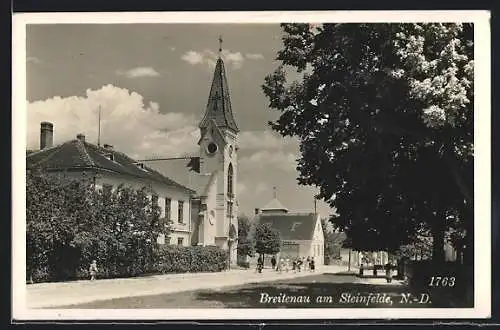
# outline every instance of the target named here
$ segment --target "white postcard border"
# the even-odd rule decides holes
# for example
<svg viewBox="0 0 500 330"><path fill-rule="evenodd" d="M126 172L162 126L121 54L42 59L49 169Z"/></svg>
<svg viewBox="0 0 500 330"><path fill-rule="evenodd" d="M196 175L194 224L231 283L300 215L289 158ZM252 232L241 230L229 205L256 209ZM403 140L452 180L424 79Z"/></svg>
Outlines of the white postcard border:
<svg viewBox="0 0 500 330"><path fill-rule="evenodd" d="M369 11L275 12L180 12L102 13L41 13L13 14L13 47L12 172L13 217L12 222L12 316L14 320L129 320L133 319L140 320L265 319L356 319L421 319L486 318L491 315L491 141L490 123L491 119L490 13L486 11ZM475 104L474 108L475 152L475 235L474 239L475 247L475 307L463 309L401 309L325 308L281 309L278 315L275 309L157 309L112 310L100 309L87 310L79 309L27 309L26 304L25 222L26 198L25 184L26 116L27 101L26 94L26 25L64 23L78 24L179 23L276 23L281 22L371 22L474 22L475 44Z"/></svg>

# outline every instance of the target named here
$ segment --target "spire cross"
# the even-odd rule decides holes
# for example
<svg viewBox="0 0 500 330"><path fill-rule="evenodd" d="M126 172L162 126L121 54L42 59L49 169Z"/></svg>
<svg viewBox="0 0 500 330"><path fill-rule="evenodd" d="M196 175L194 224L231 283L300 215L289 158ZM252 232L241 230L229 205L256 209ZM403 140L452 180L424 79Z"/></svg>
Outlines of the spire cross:
<svg viewBox="0 0 500 330"><path fill-rule="evenodd" d="M221 35L220 35L218 40L219 42L219 58L222 52L222 46L223 40Z"/></svg>

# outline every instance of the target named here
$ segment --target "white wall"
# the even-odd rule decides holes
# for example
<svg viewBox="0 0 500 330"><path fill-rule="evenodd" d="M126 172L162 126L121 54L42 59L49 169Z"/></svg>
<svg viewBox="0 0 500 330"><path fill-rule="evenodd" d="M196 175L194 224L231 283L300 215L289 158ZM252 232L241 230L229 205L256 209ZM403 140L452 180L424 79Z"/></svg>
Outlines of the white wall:
<svg viewBox="0 0 500 330"><path fill-rule="evenodd" d="M216 198L217 186L219 178L214 178L207 190L207 195L204 201L206 204L206 211L204 212L202 230L202 239L200 242L204 245L215 245L215 239L217 231L217 202ZM210 223L210 219L211 217L214 223Z"/></svg>
<svg viewBox="0 0 500 330"><path fill-rule="evenodd" d="M121 184L134 189L140 189L144 187L150 187L158 196L158 201L161 211L161 216L165 217L165 197L171 198L171 208L172 232L170 242L164 242L177 245L177 237L184 237L183 245L190 246L190 235L192 222L190 209L191 205L189 192L180 188L143 179L110 172L101 172L96 177L96 186L101 188L105 185L112 185L115 190ZM184 201L183 210L184 223L178 223L178 209L179 201ZM69 176L77 177L81 176L81 172L68 172ZM164 237L159 237L157 241L162 244Z"/></svg>

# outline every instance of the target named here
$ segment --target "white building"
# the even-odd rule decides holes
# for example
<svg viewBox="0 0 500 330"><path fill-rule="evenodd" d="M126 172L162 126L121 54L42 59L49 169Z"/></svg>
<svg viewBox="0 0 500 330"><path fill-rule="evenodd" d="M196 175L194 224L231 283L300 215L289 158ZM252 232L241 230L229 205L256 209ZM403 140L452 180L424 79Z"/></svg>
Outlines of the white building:
<svg viewBox="0 0 500 330"><path fill-rule="evenodd" d="M319 215L314 213L293 213L288 211L288 209L281 204L275 195L273 199L264 207L257 211L255 222L263 224L270 224L271 227L279 232L282 243L281 250L279 254L279 258L314 257L317 264L323 264L324 260L324 236L322 226Z"/></svg>

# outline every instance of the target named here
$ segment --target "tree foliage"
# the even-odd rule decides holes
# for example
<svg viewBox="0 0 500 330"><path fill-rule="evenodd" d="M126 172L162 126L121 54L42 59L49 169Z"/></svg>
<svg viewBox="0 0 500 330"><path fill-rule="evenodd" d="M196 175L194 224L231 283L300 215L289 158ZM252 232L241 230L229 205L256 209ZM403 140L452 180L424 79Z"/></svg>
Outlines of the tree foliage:
<svg viewBox="0 0 500 330"><path fill-rule="evenodd" d="M102 270L110 274L126 274L133 275L141 272L156 262L157 254L157 237L162 233L168 238L170 231L170 223L160 218L160 210L153 192L149 192L145 189L135 190L121 185L114 190L106 186L98 190L90 178L85 177L73 179L68 177L28 172L26 184L27 199L26 204L26 236L28 276L64 280L74 278L78 272L85 271L92 260L97 260Z"/></svg>
<svg viewBox="0 0 500 330"><path fill-rule="evenodd" d="M279 232L274 229L268 224L257 224L255 230L255 249L257 253L262 254L277 254L280 250L281 244L281 240Z"/></svg>
<svg viewBox="0 0 500 330"><path fill-rule="evenodd" d="M245 215L238 215L238 240L237 251L238 255L243 256L252 256L254 252L254 246L255 244L251 233L252 229L252 225L249 218Z"/></svg>
<svg viewBox="0 0 500 330"><path fill-rule="evenodd" d="M473 235L473 26L469 24L398 24L324 24L318 28L307 24L283 24L283 48L278 52L277 59L281 64L274 72L266 77L263 89L270 102L270 107L280 112L280 117L269 125L283 136L296 136L300 141L301 156L298 162L299 184L317 186L321 190L319 196L337 209L338 215L333 220L346 230L354 248L361 250L397 250L401 245L412 243L418 230L431 229L434 244L433 259L443 260L444 232L451 226L465 227L469 241ZM295 69L301 78L296 80L287 79L287 73Z"/></svg>

